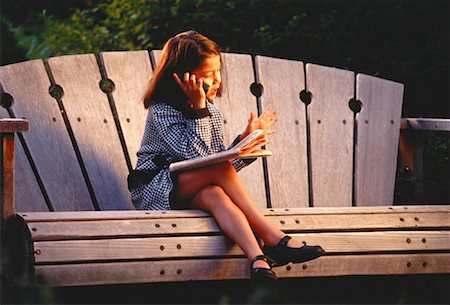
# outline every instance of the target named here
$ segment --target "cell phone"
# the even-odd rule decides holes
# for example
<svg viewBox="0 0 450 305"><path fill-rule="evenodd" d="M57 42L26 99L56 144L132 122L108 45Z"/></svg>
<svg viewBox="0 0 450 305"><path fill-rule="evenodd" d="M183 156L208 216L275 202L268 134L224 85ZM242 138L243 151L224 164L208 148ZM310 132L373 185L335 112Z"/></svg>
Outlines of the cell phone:
<svg viewBox="0 0 450 305"><path fill-rule="evenodd" d="M206 95L209 89L209 85L208 85L205 83L204 82L202 87L205 93ZM176 72L177 76L181 79L179 80L183 80L184 73L182 73Z"/></svg>

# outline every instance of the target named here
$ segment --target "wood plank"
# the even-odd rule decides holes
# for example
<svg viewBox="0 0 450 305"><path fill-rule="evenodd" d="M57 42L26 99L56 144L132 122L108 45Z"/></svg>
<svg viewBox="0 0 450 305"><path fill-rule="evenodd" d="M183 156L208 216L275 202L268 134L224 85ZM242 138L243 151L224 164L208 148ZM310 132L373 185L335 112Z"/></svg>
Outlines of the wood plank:
<svg viewBox="0 0 450 305"><path fill-rule="evenodd" d="M355 199L356 205L382 205L393 202L396 172L401 113L403 98L403 84L398 83L362 74L358 74L356 78L357 82L356 87L357 92L356 99L362 101L362 110L356 115L357 125L357 142L355 156Z"/></svg>
<svg viewBox="0 0 450 305"><path fill-rule="evenodd" d="M15 199L16 213L27 212L47 212L48 214L49 209L46 203L43 195L24 150L18 138L16 141L16 150L15 148L16 156L15 171L16 175L15 182L16 180L15 189ZM58 204L56 208L61 207Z"/></svg>
<svg viewBox="0 0 450 305"><path fill-rule="evenodd" d="M94 54L85 54L83 55L74 55L50 58L48 62L56 83L64 89L62 100L75 136L84 163L95 193L100 208L104 210L116 210L133 208L126 182L128 171L124 155L107 96L99 88L101 77Z"/></svg>
<svg viewBox="0 0 450 305"><path fill-rule="evenodd" d="M176 210L160 211L154 210L150 211L138 210L127 210L125 211L103 211L87 212L83 211L71 212L58 212L46 213L42 212L24 213L20 213L20 216L24 218L27 222L58 221L88 220L111 220L115 219L119 220L136 219L143 219L174 218L181 218L198 217L200 216L207 217L211 216L207 213L199 210Z"/></svg>
<svg viewBox="0 0 450 305"><path fill-rule="evenodd" d="M112 94L120 123L126 143L132 166L135 167L137 160L137 152L140 146L144 132L147 114L147 110L143 106L143 97L147 87L148 83L152 76L152 71L149 54L146 50L140 51L114 52L101 52L100 57L101 61L106 73L107 77L113 81L115 85L115 89Z"/></svg>
<svg viewBox="0 0 450 305"><path fill-rule="evenodd" d="M0 133L10 133L21 132L25 132L29 130L29 123L27 120L14 118L5 118L7 117L0 119Z"/></svg>
<svg viewBox="0 0 450 305"><path fill-rule="evenodd" d="M50 265L36 266L36 272L37 276L45 279L45 286L71 286L142 283L155 282L176 282L198 280L249 279L248 259L242 258L228 259L220 259L185 260L177 261L149 261L127 262L72 264ZM292 264L274 268L278 278L360 275L390 275L413 274L444 274L450 272L450 254L445 253L427 254L390 254L323 256L318 259L302 264Z"/></svg>
<svg viewBox="0 0 450 305"><path fill-rule="evenodd" d="M27 211L37 212L40 211L48 211L48 208L30 165L22 146L18 138L16 138L15 143L15 179L16 183L14 189L14 196L16 213ZM0 117L9 120L9 115L6 109L0 106ZM19 183L27 186L26 192L20 191L22 187L18 186Z"/></svg>
<svg viewBox="0 0 450 305"><path fill-rule="evenodd" d="M403 129L413 130L432 131L450 131L450 119L427 118L402 118L400 128Z"/></svg>
<svg viewBox="0 0 450 305"><path fill-rule="evenodd" d="M99 211L55 212L49 213L41 212L19 213L28 223L44 221L65 221L88 220L108 220L147 219L170 218L203 217L211 217L208 213L198 210L181 210L159 211L142 211L131 210L127 211ZM362 214L381 214L380 217L384 217L385 214L408 213L446 213L450 212L450 205L411 205L411 206L361 207L347 207L335 208L331 207L313 208L294 208L272 209L262 209L263 215L277 215L281 216L288 215L301 215L305 214L310 215L335 214L337 215Z"/></svg>
<svg viewBox="0 0 450 305"><path fill-rule="evenodd" d="M191 218L168 218L113 220L81 221L35 222L27 223L33 241L79 239L130 237L139 237L169 235L210 234L218 234L222 232L212 217ZM427 213L375 214L347 214L301 215L267 216L269 220L285 232L327 231L382 230L411 229L415 230L433 228L450 228L450 212L444 213Z"/></svg>
<svg viewBox="0 0 450 305"><path fill-rule="evenodd" d="M171 238L165 237L87 240L55 241L43 241L34 243L35 259L36 263L65 262L96 261L128 259L146 259L204 257L244 255L239 247L229 239L223 236L177 236ZM404 251L450 250L450 231L425 231L417 232L395 231L387 232L369 232L315 233L291 234L310 245L321 245L329 254L336 253Z"/></svg>
<svg viewBox="0 0 450 305"><path fill-rule="evenodd" d="M155 70L157 65L158 64L161 57L162 51L163 50L152 50L150 54L153 70Z"/></svg>
<svg viewBox="0 0 450 305"><path fill-rule="evenodd" d="M257 116L258 114L257 101L250 91L251 84L255 82L252 59L250 55L242 54L222 53L222 81L224 90L221 97L216 98L215 104L221 111L223 116L225 137L224 141L226 146L232 143L235 137L242 133L246 127L252 111ZM248 193L258 206L262 208L267 207L265 187L262 160L263 159L259 158L253 163L238 173Z"/></svg>
<svg viewBox="0 0 450 305"><path fill-rule="evenodd" d="M356 214L391 213L416 212L420 213L423 212L435 212L437 213L450 211L450 205L403 205L401 206L370 206L348 207L325 207L303 208L296 208L274 209L266 209L265 212L266 215L275 215L298 214L351 214L356 213Z"/></svg>
<svg viewBox="0 0 450 305"><path fill-rule="evenodd" d="M262 109L270 106L278 112L278 122L274 127L276 134L272 138L272 143L268 147L274 155L267 159L272 207L308 207L309 201L307 150L306 114L306 105L299 100L299 93L305 89L304 70L302 62L261 56L256 56L255 61L257 80L264 87L263 94L260 98Z"/></svg>
<svg viewBox="0 0 450 305"><path fill-rule="evenodd" d="M29 132L22 134L34 161L53 208L60 211L67 210L93 210L93 205L80 168L58 104L49 94L50 83L42 60L33 60L0 67L0 81L5 92L11 95L15 101L12 108L16 117L25 117L30 123L31 128ZM26 184L30 179L19 180L22 174L18 171L16 188L18 193L28 194L28 190L35 187ZM34 208L23 207L22 211L34 210ZM32 202L36 198L29 198L26 203ZM25 161L18 159L21 164ZM33 191L30 196L37 194ZM41 200L38 195L37 200Z"/></svg>
<svg viewBox="0 0 450 305"><path fill-rule="evenodd" d="M306 64L306 82L307 90L312 93L312 101L308 108L308 118L310 126L311 176L313 203L314 207L330 206L352 206L353 162L353 114L348 105L350 99L354 97L354 72L311 64Z"/></svg>
<svg viewBox="0 0 450 305"><path fill-rule="evenodd" d="M35 259L36 263L44 263L55 262L108 260L133 259L182 258L187 257L230 256L243 255L242 251L233 243L228 239L223 236L194 236L192 237L183 237L169 238L165 237L145 238L94 240L88 241L84 240L62 241L44 241L34 243Z"/></svg>

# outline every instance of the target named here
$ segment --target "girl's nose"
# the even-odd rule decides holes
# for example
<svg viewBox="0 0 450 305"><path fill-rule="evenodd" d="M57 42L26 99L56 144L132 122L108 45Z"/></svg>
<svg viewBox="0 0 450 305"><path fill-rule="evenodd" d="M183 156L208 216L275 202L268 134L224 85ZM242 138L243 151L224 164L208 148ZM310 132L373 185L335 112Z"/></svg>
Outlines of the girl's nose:
<svg viewBox="0 0 450 305"><path fill-rule="evenodd" d="M221 76L220 71L218 71L214 73L213 83L216 84L221 82Z"/></svg>

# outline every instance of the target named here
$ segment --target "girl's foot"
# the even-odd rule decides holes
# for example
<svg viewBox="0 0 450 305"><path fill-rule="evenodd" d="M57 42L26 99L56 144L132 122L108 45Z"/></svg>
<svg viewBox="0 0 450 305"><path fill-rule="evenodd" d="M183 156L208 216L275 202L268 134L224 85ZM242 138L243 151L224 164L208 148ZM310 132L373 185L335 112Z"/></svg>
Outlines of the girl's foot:
<svg viewBox="0 0 450 305"><path fill-rule="evenodd" d="M274 272L271 268L271 266L274 262L268 257L264 255L259 255L255 257L251 260L250 266L251 278L252 280L261 281L275 281L278 279L277 278Z"/></svg>
<svg viewBox="0 0 450 305"><path fill-rule="evenodd" d="M273 260L275 261L275 265L279 266L287 264L290 262L297 263L308 261L319 257L325 254L325 250L324 250L319 246L307 246L305 242L301 247L289 247L288 244L290 240L292 242L289 244L295 244L290 236L286 235L280 241L276 246L263 246L263 252Z"/></svg>

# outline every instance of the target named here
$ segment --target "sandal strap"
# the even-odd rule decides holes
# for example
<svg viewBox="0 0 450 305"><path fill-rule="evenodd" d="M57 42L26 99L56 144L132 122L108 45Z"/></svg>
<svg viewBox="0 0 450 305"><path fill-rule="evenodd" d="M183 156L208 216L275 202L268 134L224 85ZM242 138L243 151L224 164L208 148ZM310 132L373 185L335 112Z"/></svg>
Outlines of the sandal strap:
<svg viewBox="0 0 450 305"><path fill-rule="evenodd" d="M269 265L271 268L275 263L276 262L269 257L265 255L256 255L251 261L250 266L252 267L255 261L256 262L258 260L262 260L266 261Z"/></svg>
<svg viewBox="0 0 450 305"><path fill-rule="evenodd" d="M282 247L287 247L287 244L290 239L292 239L289 235L285 235L280 241L277 246Z"/></svg>

